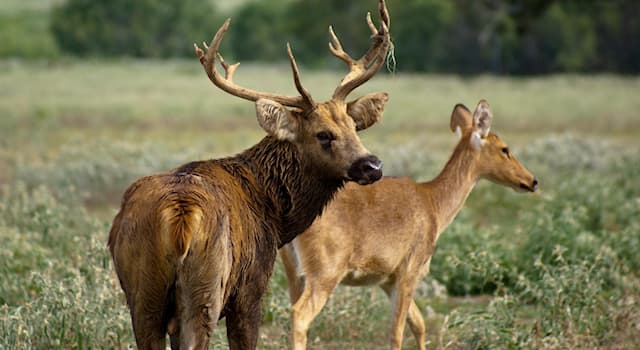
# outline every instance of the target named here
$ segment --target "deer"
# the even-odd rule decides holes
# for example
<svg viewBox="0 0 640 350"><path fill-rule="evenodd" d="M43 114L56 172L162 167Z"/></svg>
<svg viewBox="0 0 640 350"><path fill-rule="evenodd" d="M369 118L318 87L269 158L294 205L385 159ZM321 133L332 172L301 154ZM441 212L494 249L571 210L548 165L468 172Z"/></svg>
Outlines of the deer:
<svg viewBox="0 0 640 350"><path fill-rule="evenodd" d="M291 46L287 43L287 52L298 97L258 91L236 85L232 80L239 63L228 64L217 50L230 24L230 18L224 22L208 45L202 49L194 44L196 54L208 77L215 86L227 93L255 103L258 124L268 133L260 142L235 156L190 162L163 173L146 176L135 181L125 192L109 233L108 244L114 267L128 306L137 347L141 349L165 349L168 334L171 349L207 349L213 331L219 319L226 318L226 331L229 349L256 349L261 315L261 301L273 269L278 249L306 229L338 190L349 181L365 186L382 178L381 160L366 149L356 133L373 125L381 118L388 99L387 93L371 93L347 102L348 95L375 75L384 63L390 45L389 14L384 0L379 0L380 25L377 29L368 13L366 19L371 32L371 46L361 58L355 59L345 52L331 27L330 53L347 64L349 71L336 88L329 102L317 103L303 86ZM224 77L216 64L216 60L224 70Z"/></svg>
<svg viewBox="0 0 640 350"><path fill-rule="evenodd" d="M487 102L481 99L473 114L462 104L456 105L451 115L450 128L460 137L457 145L441 173L431 181L419 183L408 177L387 177L369 186L346 184L325 209L322 215L302 234L279 250L287 278L292 306L291 313L292 324L291 335L292 348L297 350L306 349L309 326L322 309L334 288L339 284L350 286L379 286L391 300L392 318L389 342L391 349L401 349L406 319L420 350L425 350L426 338L425 322L413 298L413 293L420 278L428 274L431 260L439 236L455 218L478 181L485 178L520 192L535 192L539 182L515 157L504 142L490 130L493 114Z"/></svg>

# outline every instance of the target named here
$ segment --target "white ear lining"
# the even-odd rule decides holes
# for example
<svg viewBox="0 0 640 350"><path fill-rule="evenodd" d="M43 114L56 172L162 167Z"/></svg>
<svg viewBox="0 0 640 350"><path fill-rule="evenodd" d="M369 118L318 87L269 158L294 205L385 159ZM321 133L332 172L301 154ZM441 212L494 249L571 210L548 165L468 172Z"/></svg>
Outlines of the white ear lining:
<svg viewBox="0 0 640 350"><path fill-rule="evenodd" d="M274 133L274 135L278 140L295 141L296 135L293 130L297 129L296 128L295 122L290 118L288 114L289 112L285 110L281 110L279 115L277 117L277 128Z"/></svg>
<svg viewBox="0 0 640 350"><path fill-rule="evenodd" d="M474 131L471 133L471 137L470 141L473 148L477 151L478 151L483 147L485 140L483 139L478 131Z"/></svg>
<svg viewBox="0 0 640 350"><path fill-rule="evenodd" d="M457 139L459 140L461 138L462 134L462 132L460 126L458 126L460 125L456 126L455 134Z"/></svg>
<svg viewBox="0 0 640 350"><path fill-rule="evenodd" d="M295 120L291 117L290 112L282 105L274 101L266 99L260 99L256 101L256 109L258 117L258 121L262 128L280 140L294 141L296 137L295 131L297 127Z"/></svg>
<svg viewBox="0 0 640 350"><path fill-rule="evenodd" d="M274 136L278 139L280 140L293 141L295 140L295 134L287 129L283 129L281 128L276 131Z"/></svg>

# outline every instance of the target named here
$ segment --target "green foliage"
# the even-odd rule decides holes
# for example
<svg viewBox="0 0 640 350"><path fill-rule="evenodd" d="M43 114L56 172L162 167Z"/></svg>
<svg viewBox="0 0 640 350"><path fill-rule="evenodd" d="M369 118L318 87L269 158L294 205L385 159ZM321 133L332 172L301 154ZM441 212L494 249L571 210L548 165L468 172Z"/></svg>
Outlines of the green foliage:
<svg viewBox="0 0 640 350"><path fill-rule="evenodd" d="M63 147L57 156L39 165L18 163L15 170L16 176L20 178L30 187L35 187L45 185L52 190L55 196L66 203L77 201L82 201L89 204L101 204L107 201L117 202L128 185L136 179L149 174L168 170L177 165L195 157L192 153L172 153L161 147L149 145L135 146L125 142L115 143L95 142L80 148L73 146ZM160 157L161 154L172 154L167 157Z"/></svg>
<svg viewBox="0 0 640 350"><path fill-rule="evenodd" d="M638 12L639 6L630 2L595 2L584 4L548 0L527 2L504 0L491 3L467 0L452 1L420 0L388 1L392 22L391 30L399 71L426 71L462 74L476 74L486 72L501 74L543 74L555 72L588 72L598 70L638 73L639 50L630 44L628 39L640 33L640 29L632 14ZM340 64L328 55L324 43L328 40L327 25L332 24L347 51L358 57L368 46L368 29L360 18L368 9L377 20L377 12L372 1L312 1L281 0L276 2L255 0L239 8L234 14L238 24L234 30L233 52L241 59L282 60L282 40L291 41L301 62L317 66L336 66Z"/></svg>
<svg viewBox="0 0 640 350"><path fill-rule="evenodd" d="M525 208L510 190L499 192L494 187L472 194L471 205L480 209L481 213L464 213L443 233L432 267L432 275L445 284L450 293L463 295L494 291L497 287L510 289L515 288L520 274L533 278L537 273L533 263L538 260L547 267L555 265L558 248L563 252L563 259L569 263L594 262L604 248L611 253L607 260L612 271L620 269L626 273L637 270L638 262L631 250L639 245L640 232L636 217L640 216L640 189L634 175L640 171L638 156L613 147L602 148L601 143L580 141L572 137L563 136L546 138L536 142L523 152L524 163L539 169L538 176L544 196ZM511 224L498 231L492 227L472 227L468 222L481 214L477 220L487 217L486 210L491 212L491 220ZM609 287L621 281L612 272L605 282ZM512 219L500 216L505 207ZM546 155L547 163L539 156ZM600 162L596 169L593 162Z"/></svg>
<svg viewBox="0 0 640 350"><path fill-rule="evenodd" d="M48 257L46 266L38 267L30 274L17 279L15 272L2 269L4 285L10 284L14 288L29 292L19 305L3 304L0 308L0 347L16 349L21 348L41 349L62 348L120 348L132 342L128 311L121 301L117 285L109 272L109 258L102 235L92 237L86 232L83 236L68 235L66 239L72 240L76 250L66 255L58 254ZM42 249L53 242L40 243L23 240L31 237L18 234L5 241L24 254L31 254L37 245ZM8 292L3 286L3 295Z"/></svg>
<svg viewBox="0 0 640 350"><path fill-rule="evenodd" d="M242 61L249 60L282 61L286 56L286 49L284 43L289 34L285 28L286 19L285 16L285 7L286 1L281 1L260 2L257 1L249 2L236 11L233 16L231 29L225 42L230 46L234 57Z"/></svg>
<svg viewBox="0 0 640 350"><path fill-rule="evenodd" d="M12 2L0 11L0 57L41 58L57 58L61 52L82 56L188 57L192 55L192 43L210 39L223 20L213 6L233 18L233 23L221 50L229 58L234 57L240 60L285 61L285 42L290 42L300 63L319 67L341 67L342 63L329 55L325 44L329 39L327 27L333 25L346 50L358 58L369 46L369 31L364 21L365 11L370 11L377 24L378 18L375 0L346 1L295 0L199 1L161 0L124 1L72 0L61 2L50 1L44 2ZM506 74L545 74L559 72L608 72L637 74L640 70L640 48L633 40L640 35L640 24L636 19L640 3L632 1L601 1L582 3L553 0L530 1L502 0L492 2L467 0L446 1L428 0L387 1L392 21L391 31L398 71L441 72L466 75L483 73ZM50 6L55 3L60 4L50 12Z"/></svg>
<svg viewBox="0 0 640 350"><path fill-rule="evenodd" d="M615 272L610 269L608 252L602 250L593 262L584 261L570 264L564 257L564 250L558 249L553 253L554 265L548 265L538 260L533 266L539 278L530 279L523 275L518 276L517 288L494 299L486 310L469 313L454 311L448 318L445 340L459 349L530 349L553 348L593 348L602 346L616 340L616 330L628 321L627 315L640 305L637 299L623 298L618 290L613 292L604 284L610 272Z"/></svg>
<svg viewBox="0 0 640 350"><path fill-rule="evenodd" d="M99 223L80 206L69 206L57 201L44 186L31 190L18 181L10 186L4 186L0 194L0 239L3 243L0 247L0 272L3 282L0 287L0 347L44 349L57 348L118 348L131 341L126 308L119 300L119 294L109 273L110 261L106 248L103 223Z"/></svg>
<svg viewBox="0 0 640 350"><path fill-rule="evenodd" d="M566 76L519 79L488 77L468 80L424 75L399 76L372 81L371 90L389 90L393 97L382 124L361 134L365 146L385 160L385 174L408 175L424 180L436 176L456 141L447 125L452 103L476 101L478 91L485 91L495 110L497 130L510 145L514 153L541 181L539 194L519 194L486 181L479 183L460 214L439 239L429 276L448 287L448 297L429 298L421 291L415 294L421 310L433 308L439 313L427 312L428 348L481 349L635 348L640 317L640 185L640 156L637 145L637 78ZM123 191L134 178L167 169L190 160L232 154L256 142L264 134L256 126L251 104L212 91L196 62L127 61L118 63L89 61L80 63L37 64L11 63L0 64L0 85L13 87L0 96L1 123L0 136L0 348L125 348L133 346L133 335L127 309L106 249L107 232ZM388 349L389 304L382 290L339 287L311 328L311 348ZM260 348L280 349L287 345L290 328L288 294L282 265L276 264L268 294L264 298ZM276 87L293 89L287 67L247 65L237 77L258 88L265 78ZM309 72L305 80L314 92L338 80L337 74ZM227 348L223 320L212 335L212 348ZM407 330L404 348L415 348ZM555 134L571 127L575 135ZM161 74L168 83L159 86L156 81Z"/></svg>
<svg viewBox="0 0 640 350"><path fill-rule="evenodd" d="M393 37L395 52L399 70L423 71L440 70L445 65L443 62L452 57L445 57L445 51L440 48L449 40L443 29L451 24L455 14L455 3L432 0L411 0L402 2L394 1L389 1L389 10L392 15L392 25L391 32ZM401 19L393 22L394 18Z"/></svg>
<svg viewBox="0 0 640 350"><path fill-rule="evenodd" d="M106 1L84 0L69 0L53 11L51 27L56 39L62 50L78 55L95 55L149 57L191 56L193 52L192 43L208 37L214 31L216 20L212 16L214 12L209 3L196 0L172 0L168 1L152 0L132 1L122 0Z"/></svg>
<svg viewBox="0 0 640 350"><path fill-rule="evenodd" d="M51 33L48 28L49 18L48 14L43 11L23 11L11 14L4 14L0 13L0 43L0 58L16 58L39 59L47 59L59 57L59 50Z"/></svg>
<svg viewBox="0 0 640 350"><path fill-rule="evenodd" d="M443 235L432 264L432 275L444 283L451 294L469 294L495 292L498 296L486 310L470 313L454 312L450 317L447 334L448 340L464 349L506 348L544 348L554 344L561 347L596 347L615 340L615 329L628 320L628 315L637 313L639 303L637 299L626 300L623 295L638 287L637 275L638 267L637 251L640 243L640 187L637 182L640 160L635 150L630 152L595 141L588 141L568 136L551 137L534 142L522 152L525 163L541 170L543 198L523 213L506 203L515 219L511 221L499 220L500 228L473 227L465 223L476 214L471 213L454 223ZM476 205L481 204L494 217L495 204L482 197Z"/></svg>

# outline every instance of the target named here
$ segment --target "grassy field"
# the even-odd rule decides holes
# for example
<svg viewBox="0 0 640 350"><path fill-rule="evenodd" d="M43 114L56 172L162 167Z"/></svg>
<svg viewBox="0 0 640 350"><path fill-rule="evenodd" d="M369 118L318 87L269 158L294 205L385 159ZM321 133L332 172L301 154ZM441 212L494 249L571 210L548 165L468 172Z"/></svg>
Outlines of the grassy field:
<svg viewBox="0 0 640 350"><path fill-rule="evenodd" d="M633 349L640 332L640 173L640 79L611 76L556 76L541 78L500 78L484 76L469 79L447 76L389 74L377 76L353 96L372 91L388 91L391 98L382 123L361 134L364 144L384 160L386 174L428 179L436 175L445 162L456 140L448 128L451 109L460 101L471 107L482 97L492 103L495 129L542 184L540 194L523 196L489 183L481 183L470 197L464 210L442 237L432 263L432 273L420 286L416 299L427 318L430 349L579 349ZM106 248L106 236L123 190L136 178L193 160L233 154L257 142L264 135L256 123L253 105L215 90L195 60L166 62L128 60L113 62L60 60L53 63L0 62L0 281L0 349L29 348L126 348L132 346L132 333L127 311ZM310 338L314 349L385 349L389 305L381 291L339 287L312 328ZM289 311L284 273L278 264L265 303L260 348L279 349L288 347ZM235 79L241 84L259 89L289 93L295 92L288 67L242 64ZM342 75L338 72L315 72L302 69L303 82L317 100L327 99ZM226 342L222 325L213 336L211 348L220 348ZM407 331L406 348L413 348L415 343Z"/></svg>

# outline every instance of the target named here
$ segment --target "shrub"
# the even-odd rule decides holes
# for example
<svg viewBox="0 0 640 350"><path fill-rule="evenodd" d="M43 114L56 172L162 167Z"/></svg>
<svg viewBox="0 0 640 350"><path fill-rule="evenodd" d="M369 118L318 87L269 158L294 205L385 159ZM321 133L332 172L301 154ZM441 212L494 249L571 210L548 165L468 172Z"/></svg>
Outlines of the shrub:
<svg viewBox="0 0 640 350"><path fill-rule="evenodd" d="M192 43L199 42L204 38L208 38L214 31L218 21L212 18L213 10L209 1L187 0L171 0L167 1L151 0L130 1L124 0L101 1L97 0L68 0L53 11L51 28L61 50L78 55L102 55L113 56L120 55L142 57L193 56Z"/></svg>
<svg viewBox="0 0 640 350"><path fill-rule="evenodd" d="M21 161L17 164L15 171L17 177L23 181L30 187L45 186L51 190L56 198L66 203L79 201L95 205L117 204L128 185L137 178L162 171L166 171L191 159L197 159L194 150L190 150L174 153L165 148L151 144L135 145L124 142L105 142L99 140L94 143L86 144L83 148L76 145L65 145L55 157L45 160L40 163L31 162L27 164Z"/></svg>
<svg viewBox="0 0 640 350"><path fill-rule="evenodd" d="M123 348L132 343L132 335L128 312L120 298L121 294L113 275L109 272L108 257L103 234L85 240L77 246L77 253L73 256L79 259L79 266L68 266L64 258L58 263L66 265L66 273L62 278L55 268L44 268L30 275L27 282L39 291L19 306L11 307L6 304L0 308L0 345L5 348L27 348L40 349L63 348Z"/></svg>
<svg viewBox="0 0 640 350"><path fill-rule="evenodd" d="M59 56L59 50L53 37L49 29L49 17L47 13L36 11L24 11L18 13L9 15L5 14L0 15L0 43L0 57L38 59L55 58Z"/></svg>
<svg viewBox="0 0 640 350"><path fill-rule="evenodd" d="M459 349L495 349L594 348L610 343L619 325L637 306L637 301L622 299L620 291L609 292L602 276L611 272L609 263L610 253L605 249L601 250L593 262L570 263L564 258L564 249L557 249L552 256L556 265L550 266L537 259L534 268L539 278L531 279L523 275L519 276L517 284L518 288L494 299L486 310L469 313L465 313L454 310L448 319L444 338L450 346Z"/></svg>

